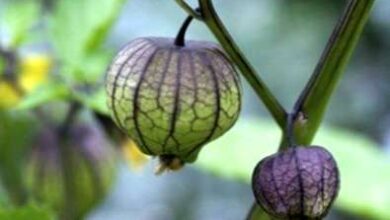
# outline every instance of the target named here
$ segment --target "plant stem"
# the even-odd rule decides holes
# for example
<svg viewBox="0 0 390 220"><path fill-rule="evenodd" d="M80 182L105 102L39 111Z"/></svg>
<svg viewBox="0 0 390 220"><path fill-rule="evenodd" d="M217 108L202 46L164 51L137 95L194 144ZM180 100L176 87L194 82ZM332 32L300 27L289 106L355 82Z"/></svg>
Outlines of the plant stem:
<svg viewBox="0 0 390 220"><path fill-rule="evenodd" d="M374 0L349 0L345 11L335 29L319 62L311 78L304 89L295 105L292 113L288 115L260 78L237 46L219 18L213 6L211 0L199 0L201 15L198 19L202 19L234 62L270 112L278 124L283 130L283 137L279 150L283 150L294 142L301 145L309 145L313 139L318 129L331 96L335 89L357 44L370 13ZM254 204L249 214L247 219L252 220L269 219L261 209L260 207ZM190 14L194 14L194 12L184 1L175 0L179 5Z"/></svg>
<svg viewBox="0 0 390 220"><path fill-rule="evenodd" d="M177 46L181 47L185 46L185 37L187 30L193 19L193 18L190 14L183 23L175 39L174 44Z"/></svg>
<svg viewBox="0 0 390 220"><path fill-rule="evenodd" d="M296 139L299 144L306 145L310 144L314 137L322 120L331 96L335 89L340 79L343 74L360 37L364 27L367 21L372 7L375 0L349 0L345 10L335 29L311 78L302 92L294 107L294 118L297 120L295 124L294 132Z"/></svg>
<svg viewBox="0 0 390 220"><path fill-rule="evenodd" d="M335 29L319 62L311 78L304 89L294 107L292 115L293 122L288 125L293 127L293 133L296 143L302 145L309 145L312 141L318 129L323 117L331 96L335 89L347 65L361 35L363 29L367 21L373 4L375 0L349 0L345 10ZM248 220L264 220L271 218L264 216L264 211L255 203L248 215ZM289 136L286 132L292 128L290 127L284 131L279 151L289 146L287 145Z"/></svg>
<svg viewBox="0 0 390 220"><path fill-rule="evenodd" d="M4 78L8 80L13 80L16 76L15 72L17 69L17 56L16 52L12 50L8 50L4 48L0 45L0 58L4 60L5 62L5 67L3 71Z"/></svg>
<svg viewBox="0 0 390 220"><path fill-rule="evenodd" d="M77 101L72 101L70 104L69 109L65 117L64 121L60 127L59 126L59 131L58 131L61 137L62 136L67 137L69 133L70 128L72 125L82 107L81 103L80 103Z"/></svg>
<svg viewBox="0 0 390 220"><path fill-rule="evenodd" d="M201 20L202 20L202 16L195 10L184 1L186 0L175 0L177 4L181 7L191 16L196 19Z"/></svg>
<svg viewBox="0 0 390 220"><path fill-rule="evenodd" d="M5 67L2 74L0 74L1 77L0 80L4 80L10 84L15 90L15 91L18 95L23 96L24 92L22 88L21 89L17 81L17 73L19 62L19 58L16 51L14 50L10 50L5 48L0 45L0 59L3 59L5 62Z"/></svg>
<svg viewBox="0 0 390 220"><path fill-rule="evenodd" d="M287 115L284 109L278 101L273 95L266 85L258 75L234 41L225 27L218 16L211 1L212 0L199 0L200 9L202 18L205 23L212 32L219 42L224 49L233 61L259 97L263 102L279 126L280 128L284 129L286 123Z"/></svg>

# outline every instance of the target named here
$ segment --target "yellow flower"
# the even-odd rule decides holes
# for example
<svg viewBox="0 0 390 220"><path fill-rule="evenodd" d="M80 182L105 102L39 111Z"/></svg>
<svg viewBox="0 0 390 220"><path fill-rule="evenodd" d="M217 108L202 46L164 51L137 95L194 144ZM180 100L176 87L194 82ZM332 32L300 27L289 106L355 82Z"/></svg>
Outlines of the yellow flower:
<svg viewBox="0 0 390 220"><path fill-rule="evenodd" d="M9 82L3 81L0 80L0 109L3 108L9 108L14 106L18 103L21 98L20 94L15 90Z"/></svg>
<svg viewBox="0 0 390 220"><path fill-rule="evenodd" d="M48 76L52 65L52 61L50 57L46 55L40 54L31 54L21 58L21 62L18 75L17 86L19 86L23 93L27 93L30 92L48 80ZM22 98L22 94L9 82L0 79L0 108L10 108L16 106Z"/></svg>
<svg viewBox="0 0 390 220"><path fill-rule="evenodd" d="M38 86L46 82L48 78L48 74L52 64L52 60L49 56L41 54L32 54L34 55L29 55L23 58L21 64L21 71L19 81L20 86L24 89L25 92L30 92Z"/></svg>
<svg viewBox="0 0 390 220"><path fill-rule="evenodd" d="M126 160L128 163L130 168L137 170L141 169L145 164L148 160L148 157L140 151L136 145L132 140L127 138L123 143L122 146L123 155Z"/></svg>

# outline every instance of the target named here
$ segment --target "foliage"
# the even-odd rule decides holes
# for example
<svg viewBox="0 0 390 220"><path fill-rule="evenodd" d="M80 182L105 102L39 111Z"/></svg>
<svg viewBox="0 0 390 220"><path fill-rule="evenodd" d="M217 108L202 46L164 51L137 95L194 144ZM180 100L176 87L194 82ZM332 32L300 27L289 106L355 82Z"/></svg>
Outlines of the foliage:
<svg viewBox="0 0 390 220"><path fill-rule="evenodd" d="M91 82L95 82L101 79L102 73L105 69L111 54L103 50L101 46L108 34L108 32L120 10L124 0L106 0L97 2L93 0L76 1L66 0L56 1L56 7L50 20L50 27L51 39L57 52L56 54L61 61L63 66L60 72L64 78L72 82L86 83Z"/></svg>
<svg viewBox="0 0 390 220"><path fill-rule="evenodd" d="M1 181L4 187L10 193L10 200L16 203L22 203L25 198L25 192L22 186L22 180L21 171L23 163L23 159L28 151L28 144L31 140L35 124L33 119L28 114L22 113L11 113L0 110L0 173Z"/></svg>
<svg viewBox="0 0 390 220"><path fill-rule="evenodd" d="M7 13L0 13L0 22L5 31L0 33L1 37L0 49L16 57L16 66L12 70L12 77L0 75L0 176L4 191L0 198L2 204L6 207L24 204L31 199L31 193L26 187L26 179L22 171L31 148L31 143L42 123L49 126L58 122L64 111L56 111L57 115L49 116L42 108L51 103L61 103L78 102L97 111L104 112L105 106L103 107L104 91L100 89L104 71L112 54L110 50L103 49L103 45L114 22L125 0L104 0L98 2L91 0L82 1L60 0L54 2L53 8L46 8L44 2L39 0L1 1L5 6ZM86 173L94 172L92 168L81 167L84 172L76 172L76 184L84 189L76 193L83 198L73 202L85 214L96 201L89 201L98 195L90 186L99 184L90 180ZM17 208L0 210L0 219L53 219L51 214L34 206L28 206ZM45 33L49 33L50 37L46 42L55 48L52 52L33 52L28 46L25 50L26 45L37 43L34 34L35 29ZM102 180L105 189L114 179L110 173L117 167L113 164L102 169L102 174L106 179ZM0 57L0 72L3 73L9 63L9 57ZM48 16L38 16L45 12ZM88 200L86 206L83 200ZM79 170L74 167L69 169Z"/></svg>
<svg viewBox="0 0 390 220"><path fill-rule="evenodd" d="M53 220L55 219L52 213L48 210L44 208L37 207L36 205L30 204L25 206L17 208L1 209L0 210L0 219L5 220L27 220L25 219L34 220Z"/></svg>
<svg viewBox="0 0 390 220"><path fill-rule="evenodd" d="M17 1L12 1L12 4L7 4L5 12L3 15L0 15L0 26L4 27L5 30L8 34L11 40L9 43L11 47L15 48L19 46L25 42L28 38L28 32L32 26L37 20L39 13L39 4L36 3L39 1L22 0Z"/></svg>

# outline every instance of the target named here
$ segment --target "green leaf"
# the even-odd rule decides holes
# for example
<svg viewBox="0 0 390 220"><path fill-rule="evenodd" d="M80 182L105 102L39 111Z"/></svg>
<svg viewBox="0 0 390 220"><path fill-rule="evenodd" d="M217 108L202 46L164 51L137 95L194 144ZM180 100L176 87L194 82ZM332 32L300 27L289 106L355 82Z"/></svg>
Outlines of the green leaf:
<svg viewBox="0 0 390 220"><path fill-rule="evenodd" d="M10 202L9 201L5 190L4 187L0 186L0 209L4 208L9 206Z"/></svg>
<svg viewBox="0 0 390 220"><path fill-rule="evenodd" d="M65 99L70 96L70 92L68 87L64 84L57 83L51 82L53 83L48 83L38 87L38 88L25 96L22 100L16 107L16 109L21 110L31 109L41 105L52 101L56 101Z"/></svg>
<svg viewBox="0 0 390 220"><path fill-rule="evenodd" d="M92 93L87 93L77 92L75 96L76 96L76 99L93 110L102 114L107 115L109 114L108 108L106 102L106 94L104 88L100 88Z"/></svg>
<svg viewBox="0 0 390 220"><path fill-rule="evenodd" d="M273 220L273 218L268 214L259 206L258 207L257 203L254 203L253 208L252 206L250 213L249 211L249 216L247 216L247 220L251 219L262 220Z"/></svg>
<svg viewBox="0 0 390 220"><path fill-rule="evenodd" d="M1 183L8 194L10 200L16 203L20 203L24 201L26 196L23 184L23 178L21 174L21 167L23 163L23 159L30 146L31 145L27 144L31 142L34 129L34 122L31 116L25 113L17 111L8 112L0 110L0 179Z"/></svg>
<svg viewBox="0 0 390 220"><path fill-rule="evenodd" d="M24 42L24 41L28 35L28 31L37 20L39 13L39 6L40 1L36 0L19 0L17 1L6 1L5 6L6 9L5 12L0 14L0 26L4 28L5 32L9 35L11 47L16 47Z"/></svg>
<svg viewBox="0 0 390 220"><path fill-rule="evenodd" d="M36 205L29 205L24 207L9 209L0 209L0 219L5 220L55 220L54 216L49 210L35 206Z"/></svg>
<svg viewBox="0 0 390 220"><path fill-rule="evenodd" d="M379 146L364 136L341 129L327 126L324 126L319 132L313 143L319 145L326 147L334 156L337 160L341 175L341 190L335 205L339 208L352 213L372 219L390 219L390 164L389 159L384 153L379 150ZM251 178L252 172L256 164L264 157L277 151L281 133L277 127L271 121L249 118L240 121L226 135L204 147L195 164L201 168L220 176L244 181L249 183Z"/></svg>
<svg viewBox="0 0 390 220"><path fill-rule="evenodd" d="M62 73L68 80L80 82L93 82L104 73L109 57L101 48L102 44L106 38L109 30L112 26L120 11L121 7L125 1L123 0L100 0L98 3L94 0L72 1L74 0L58 0L55 9L51 18L50 29L52 37L52 41L59 57L62 61L65 68ZM99 61L98 68L91 71L90 67L96 65L96 61Z"/></svg>
<svg viewBox="0 0 390 220"><path fill-rule="evenodd" d="M0 60L0 76L1 78L4 73L5 63L5 62L1 57Z"/></svg>

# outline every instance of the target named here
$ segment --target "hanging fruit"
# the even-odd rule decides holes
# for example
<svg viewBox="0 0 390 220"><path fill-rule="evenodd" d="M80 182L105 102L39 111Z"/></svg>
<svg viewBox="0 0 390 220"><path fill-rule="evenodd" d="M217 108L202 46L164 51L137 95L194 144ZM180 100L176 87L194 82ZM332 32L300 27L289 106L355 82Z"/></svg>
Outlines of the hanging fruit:
<svg viewBox="0 0 390 220"><path fill-rule="evenodd" d="M213 43L201 41L184 41L184 34L192 18L187 18L176 39L156 37L139 38L132 41L123 48L114 59L107 72L106 79L107 102L113 119L118 126L130 137L135 141L142 152L149 155L160 156L161 170L165 168L173 170L179 169L186 162L194 162L200 150L205 144L219 137L232 127L239 115L241 104L241 87L239 78L232 63L219 46Z"/></svg>
<svg viewBox="0 0 390 220"><path fill-rule="evenodd" d="M333 202L337 196L339 188L339 173L336 162L330 153L324 148L316 146L308 147L292 147L283 152L280 152L265 158L257 165L254 171L252 182L255 197L259 205L268 213L272 216L279 219L321 219L326 215Z"/></svg>

